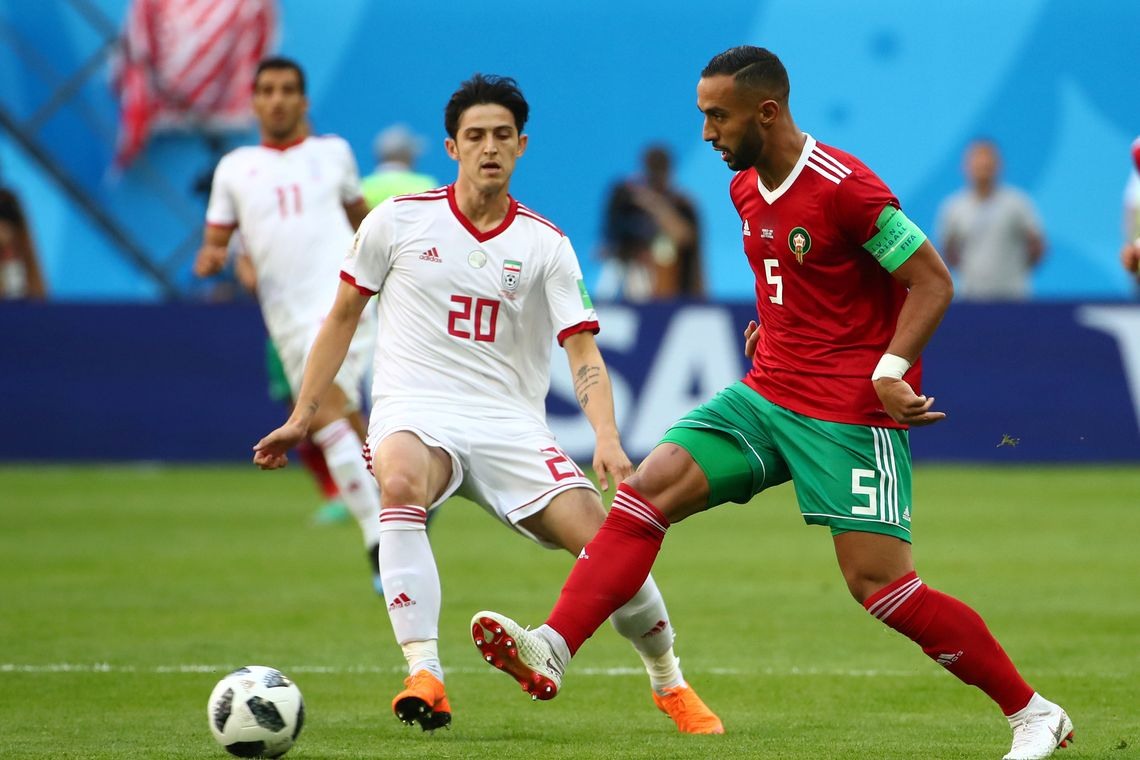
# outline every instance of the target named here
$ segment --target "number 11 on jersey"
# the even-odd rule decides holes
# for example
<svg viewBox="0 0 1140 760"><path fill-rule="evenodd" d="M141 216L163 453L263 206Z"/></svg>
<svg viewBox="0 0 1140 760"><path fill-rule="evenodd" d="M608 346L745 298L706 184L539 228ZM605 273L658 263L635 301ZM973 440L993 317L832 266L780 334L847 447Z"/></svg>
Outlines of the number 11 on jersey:
<svg viewBox="0 0 1140 760"><path fill-rule="evenodd" d="M277 186L275 189L277 197L280 216L284 218L292 214L295 215L302 213L302 203L301 188L299 184L295 183L287 186Z"/></svg>

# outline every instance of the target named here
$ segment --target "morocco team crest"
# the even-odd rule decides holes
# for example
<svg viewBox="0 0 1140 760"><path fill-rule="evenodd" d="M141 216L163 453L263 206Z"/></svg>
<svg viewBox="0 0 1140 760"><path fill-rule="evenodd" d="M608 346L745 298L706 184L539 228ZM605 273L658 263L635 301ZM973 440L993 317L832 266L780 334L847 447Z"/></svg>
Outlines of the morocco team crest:
<svg viewBox="0 0 1140 760"><path fill-rule="evenodd" d="M798 263L802 265L804 256L810 251L812 243L810 235L805 228L797 226L790 231L788 241L789 247L795 255Z"/></svg>
<svg viewBox="0 0 1140 760"><path fill-rule="evenodd" d="M522 262L512 260L508 260L504 262L502 274L502 286L504 290L513 292L517 289L520 282L521 276Z"/></svg>

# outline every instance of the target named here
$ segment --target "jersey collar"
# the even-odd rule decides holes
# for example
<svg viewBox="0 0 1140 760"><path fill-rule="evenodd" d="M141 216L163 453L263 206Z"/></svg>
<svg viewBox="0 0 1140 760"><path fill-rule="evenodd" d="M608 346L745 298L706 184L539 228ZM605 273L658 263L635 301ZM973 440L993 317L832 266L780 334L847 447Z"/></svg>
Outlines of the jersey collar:
<svg viewBox="0 0 1140 760"><path fill-rule="evenodd" d="M453 214L462 225L478 242L483 243L495 237L505 231L511 224L517 215L518 203L514 198L509 196L509 206L506 216L498 226L486 232L481 231L464 215L458 206L455 193L454 183L447 186L447 197L450 208Z"/></svg>
<svg viewBox="0 0 1140 760"><path fill-rule="evenodd" d="M271 150L283 152L304 142L308 137L308 135L304 135L294 140L283 144L270 144L263 141L261 142L261 146Z"/></svg>
<svg viewBox="0 0 1140 760"><path fill-rule="evenodd" d="M806 139L800 156L792 170L781 184L773 190L769 191L760 180L759 175L756 176L756 184L759 192L763 199L770 205L772 204L786 193L805 167L809 157L817 142L810 134L804 133Z"/></svg>

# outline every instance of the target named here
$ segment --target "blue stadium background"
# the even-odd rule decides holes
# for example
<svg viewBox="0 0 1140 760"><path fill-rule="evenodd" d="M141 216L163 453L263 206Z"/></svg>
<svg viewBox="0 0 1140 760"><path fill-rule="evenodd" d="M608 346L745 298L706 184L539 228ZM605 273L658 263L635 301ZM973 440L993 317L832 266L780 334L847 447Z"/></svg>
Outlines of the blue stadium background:
<svg viewBox="0 0 1140 760"><path fill-rule="evenodd" d="M956 0L950 4L900 0L852 3L841 0L722 0L715 5L675 1L504 2L493 6L451 3L378 3L371 0L282 0L280 50L307 66L315 126L345 135L367 169L372 137L386 123L403 119L432 140L422 166L445 180L455 172L442 150L442 104L460 80L477 70L516 75L533 104L531 149L516 179L517 196L567 229L592 276L601 198L609 181L636 168L639 149L649 140L662 140L676 149L681 183L696 195L707 223L708 273L717 296L748 297L750 277L736 249L738 222L727 199L727 171L700 137L694 90L699 70L713 53L742 42L767 45L783 57L793 78L792 114L815 137L858 154L889 183L915 220L930 230L939 200L959 185L960 148L973 135L990 135L1004 147L1008 179L1028 190L1040 207L1052 247L1035 283L1041 297L1126 296L1129 284L1114 262L1119 240L1121 195L1128 171L1128 143L1140 130L1136 35L1140 25L1140 4L1129 0ZM128 213L136 237L157 254L174 249L200 217L203 200L188 189L214 158L194 137L160 137L149 149L144 163L116 179L108 174L115 109L105 75L93 77L41 132L83 184L117 213ZM7 138L0 137L3 177L25 194L55 297L70 299L149 299L159 294ZM67 0L0 0L0 98L19 116L33 115L64 76L86 61L100 42L89 21ZM173 213L142 182L147 171L160 172L185 199ZM48 74L33 71L13 49L16 37L33 40ZM84 0L120 25L126 0Z"/></svg>
<svg viewBox="0 0 1140 760"><path fill-rule="evenodd" d="M568 230L592 280L602 197L612 180L634 170L645 142L665 141L677 154L680 183L695 195L704 218L707 271L718 305L603 310L603 345L620 381L618 412L634 453L642 453L669 420L739 373L738 323L749 316L752 278L739 251L739 224L727 196L728 171L700 137L694 90L699 70L713 53L742 42L767 45L783 57L792 78L792 111L800 125L818 138L858 154L890 184L914 219L930 230L939 201L960 184L960 150L972 136L992 136L1004 149L1007 179L1029 191L1042 213L1051 247L1034 283L1043 303L1020 306L955 306L928 354L928 386L950 406L951 420L914 438L916 457L995 461L1140 460L1140 339L1140 305L1107 302L1132 299L1132 288L1116 261L1130 140L1140 131L1136 32L1140 27L1140 4L1131 0L960 0L941 4L904 0L722 0L714 6L672 0L627 2L379 3L368 0L283 0L279 50L305 64L315 127L346 136L367 172L372 136L397 119L431 138L421 168L448 180L455 172L442 150L442 105L456 84L476 70L516 75L532 103L531 144L514 182L515 194ZM9 400L0 417L0 459L239 459L282 411L266 399L261 371L261 327L252 305L167 304L164 293L38 166L26 148L0 129L1 182L18 188L29 210L53 298L80 304L0 307L0 395ZM0 0L0 105L22 123L34 121L36 141L151 258L170 269L176 289L193 300L206 292L187 272L200 234L205 201L193 184L212 168L217 151L195 135L165 135L153 140L142 159L119 177L109 172L117 115L100 46L122 21L127 0ZM589 447L562 375L556 374L550 406L553 422L573 454ZM71 80L76 88L66 103L52 97ZM256 139L249 133L229 136L223 148ZM997 446L1006 435L1023 441L1019 447Z"/></svg>

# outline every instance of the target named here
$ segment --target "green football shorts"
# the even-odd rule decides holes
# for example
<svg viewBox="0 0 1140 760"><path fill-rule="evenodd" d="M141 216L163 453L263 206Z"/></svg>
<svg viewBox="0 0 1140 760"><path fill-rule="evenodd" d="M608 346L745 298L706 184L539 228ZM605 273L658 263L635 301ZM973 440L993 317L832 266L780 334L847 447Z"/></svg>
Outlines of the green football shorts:
<svg viewBox="0 0 1140 760"><path fill-rule="evenodd" d="M742 382L736 382L674 424L660 440L683 447L702 469L710 485L709 507L732 501L744 504L762 490L792 480L804 522L829 526L833 535L849 531L883 533L910 542L912 468L907 430L830 422L808 417L772 403Z"/></svg>

